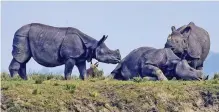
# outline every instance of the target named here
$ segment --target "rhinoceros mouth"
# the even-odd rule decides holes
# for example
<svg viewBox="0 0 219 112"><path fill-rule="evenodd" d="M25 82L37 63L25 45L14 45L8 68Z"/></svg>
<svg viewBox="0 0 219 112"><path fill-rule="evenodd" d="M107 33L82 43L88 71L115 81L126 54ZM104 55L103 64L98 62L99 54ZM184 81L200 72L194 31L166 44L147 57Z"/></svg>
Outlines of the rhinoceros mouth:
<svg viewBox="0 0 219 112"><path fill-rule="evenodd" d="M119 59L115 59L111 60L106 60L106 63L111 64L115 64L120 63L121 60Z"/></svg>

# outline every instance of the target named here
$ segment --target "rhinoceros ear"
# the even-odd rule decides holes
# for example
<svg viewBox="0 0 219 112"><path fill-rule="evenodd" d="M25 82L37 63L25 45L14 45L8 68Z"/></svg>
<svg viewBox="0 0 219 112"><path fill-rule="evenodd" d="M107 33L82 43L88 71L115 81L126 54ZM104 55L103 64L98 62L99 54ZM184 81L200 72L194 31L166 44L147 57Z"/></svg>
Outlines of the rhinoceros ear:
<svg viewBox="0 0 219 112"><path fill-rule="evenodd" d="M172 26L171 28L172 32L176 31L176 30L175 26Z"/></svg>
<svg viewBox="0 0 219 112"><path fill-rule="evenodd" d="M188 25L188 26L195 25L194 22L191 21Z"/></svg>
<svg viewBox="0 0 219 112"><path fill-rule="evenodd" d="M97 47L101 45L103 43L105 43L103 42L107 39L108 35L107 36L103 35L103 36L98 42Z"/></svg>
<svg viewBox="0 0 219 112"><path fill-rule="evenodd" d="M187 25L189 26L185 27L183 30L182 29L180 33L184 35L185 37L189 37L189 36L191 32L191 26Z"/></svg>

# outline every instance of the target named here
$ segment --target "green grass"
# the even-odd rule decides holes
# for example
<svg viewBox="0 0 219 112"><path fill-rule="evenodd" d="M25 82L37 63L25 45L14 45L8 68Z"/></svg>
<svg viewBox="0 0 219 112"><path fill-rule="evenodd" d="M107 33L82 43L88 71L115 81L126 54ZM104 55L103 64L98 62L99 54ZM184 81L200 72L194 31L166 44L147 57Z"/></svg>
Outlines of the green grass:
<svg viewBox="0 0 219 112"><path fill-rule="evenodd" d="M55 112L64 111L89 111L89 110L106 112L113 111L149 111L156 108L159 112L174 111L180 111L184 112L193 111L216 111L219 107L219 80L199 81L149 81L142 79L136 78L130 81L119 81L107 78L98 78L88 79L84 81L80 80L76 77L70 80L61 80L64 79L60 76L53 75L37 74L29 76L29 80L26 81L22 80L18 77L12 79L5 73L1 73L1 87L3 98L2 103L3 105L1 109L9 111L51 111ZM210 98L213 101L214 105L207 104L209 101L209 97L208 93L211 93ZM39 83L35 83L39 80ZM207 106L203 106L205 103Z"/></svg>

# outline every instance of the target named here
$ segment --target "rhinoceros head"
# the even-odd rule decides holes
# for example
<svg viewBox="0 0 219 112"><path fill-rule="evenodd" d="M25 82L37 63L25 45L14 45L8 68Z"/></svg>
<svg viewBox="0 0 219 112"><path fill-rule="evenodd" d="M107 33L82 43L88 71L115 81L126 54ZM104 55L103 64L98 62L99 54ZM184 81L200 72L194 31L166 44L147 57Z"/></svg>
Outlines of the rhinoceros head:
<svg viewBox="0 0 219 112"><path fill-rule="evenodd" d="M110 50L104 43L104 42L107 38L108 36L103 35L105 36L101 37L103 38L99 40L97 44L94 45L95 50L94 51L94 56L95 54L94 59L95 57L98 61L106 63L116 64L120 62L121 58L120 52L117 48L117 50Z"/></svg>
<svg viewBox="0 0 219 112"><path fill-rule="evenodd" d="M167 41L165 45L165 48L171 48L175 54L177 54L179 56L186 52L187 51L188 45L187 37L190 31L190 27L187 27L180 31L175 29L174 25L173 27L172 25L172 32L168 37Z"/></svg>
<svg viewBox="0 0 219 112"><path fill-rule="evenodd" d="M197 70L189 66L188 62L185 60L181 60L183 61L179 61L176 66L175 71L175 72L180 79L189 80L206 80L208 79L208 75L206 78L201 70Z"/></svg>

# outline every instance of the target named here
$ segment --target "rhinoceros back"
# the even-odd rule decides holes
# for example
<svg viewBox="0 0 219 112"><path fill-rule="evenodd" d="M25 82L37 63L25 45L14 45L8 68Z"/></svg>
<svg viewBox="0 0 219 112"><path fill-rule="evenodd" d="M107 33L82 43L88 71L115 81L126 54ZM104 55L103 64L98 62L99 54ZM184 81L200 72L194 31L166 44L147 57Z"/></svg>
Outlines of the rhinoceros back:
<svg viewBox="0 0 219 112"><path fill-rule="evenodd" d="M139 62L142 57L143 53L151 49L154 49L150 47L142 47L135 49L129 53L126 57L122 59L121 64L120 62L117 66L111 73L115 73L114 79L118 79L122 77L126 77L126 79L132 78L133 77L137 77L139 70L138 72L140 65L139 67ZM128 73L130 74L127 74Z"/></svg>
<svg viewBox="0 0 219 112"><path fill-rule="evenodd" d="M195 52L200 51L200 52L201 53L196 55L200 55L200 59L203 61L205 60L209 52L210 48L210 37L207 31L200 27L195 25L192 26L192 31L189 38L189 48L190 46L189 50L191 53L189 54L193 55L193 53L197 53Z"/></svg>
<svg viewBox="0 0 219 112"><path fill-rule="evenodd" d="M13 58L19 62L22 63L28 61L31 56L31 54L29 46L28 35L30 28L30 24L26 25L25 25L20 28L16 31L14 35L13 42L12 47L13 45L12 54Z"/></svg>
<svg viewBox="0 0 219 112"><path fill-rule="evenodd" d="M36 23L32 23L31 26L29 33L29 40L31 52L33 57L35 61L42 65L49 67L57 66L62 64L62 61L60 57L59 50L66 33L67 29L68 28L62 28L54 27Z"/></svg>

